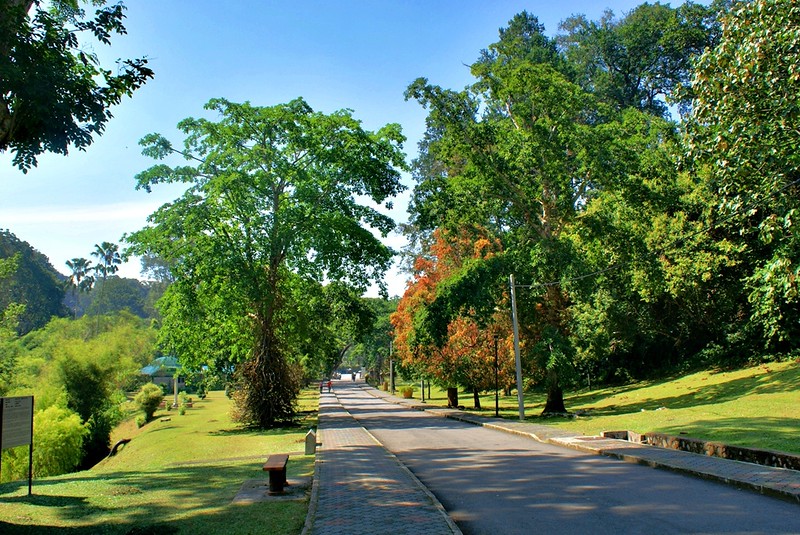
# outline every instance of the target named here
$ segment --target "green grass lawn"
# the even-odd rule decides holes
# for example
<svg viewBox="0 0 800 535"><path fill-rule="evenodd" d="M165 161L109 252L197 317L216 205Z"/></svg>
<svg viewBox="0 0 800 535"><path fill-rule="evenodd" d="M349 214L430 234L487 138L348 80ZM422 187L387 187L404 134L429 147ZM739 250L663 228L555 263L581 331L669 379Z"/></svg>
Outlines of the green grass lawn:
<svg viewBox="0 0 800 535"><path fill-rule="evenodd" d="M577 415L572 418L542 418L538 416L544 405L544 396L540 394L526 394L526 420L593 435L608 430L630 430L638 432L662 432L750 447L770 449L800 454L800 361L787 361L727 372L706 371L661 381L637 383L620 387L565 393L567 409ZM507 397L500 396L501 417L512 419L518 418L517 396ZM494 391L481 396L482 411L468 410L494 416ZM434 388L429 403L446 407L446 393ZM473 406L472 394L459 392L459 402L468 408ZM413 396L419 400L419 384Z"/></svg>
<svg viewBox="0 0 800 535"><path fill-rule="evenodd" d="M113 438L133 438L117 455L86 471L57 477L33 480L33 496L27 496L27 481L0 485L0 533L77 533L108 534L239 533L294 534L301 532L308 506L307 494L293 500L276 499L250 504L231 504L245 479L267 479L261 468L269 453L303 452L305 432L316 425L318 393L306 390L301 397L300 409L305 417L300 427L265 431L240 430L230 420L231 403L222 392L211 392L205 400L196 400L185 415L161 410L154 421L139 429L131 422L120 427ZM288 465L288 479L313 475L313 456L292 455Z"/></svg>

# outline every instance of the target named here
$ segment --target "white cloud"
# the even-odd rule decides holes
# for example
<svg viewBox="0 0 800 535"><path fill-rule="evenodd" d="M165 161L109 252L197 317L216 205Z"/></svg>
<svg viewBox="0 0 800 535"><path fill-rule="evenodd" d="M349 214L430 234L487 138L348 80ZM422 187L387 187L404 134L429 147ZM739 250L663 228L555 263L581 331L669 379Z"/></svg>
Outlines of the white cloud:
<svg viewBox="0 0 800 535"><path fill-rule="evenodd" d="M61 223L73 225L84 223L110 224L122 222L136 222L144 225L147 216L160 206L161 202L149 200L145 202L130 202L110 204L98 206L91 205L62 207L52 206L42 206L11 208L4 209L0 216L0 225L12 229L24 225L38 226L42 225L47 226Z"/></svg>

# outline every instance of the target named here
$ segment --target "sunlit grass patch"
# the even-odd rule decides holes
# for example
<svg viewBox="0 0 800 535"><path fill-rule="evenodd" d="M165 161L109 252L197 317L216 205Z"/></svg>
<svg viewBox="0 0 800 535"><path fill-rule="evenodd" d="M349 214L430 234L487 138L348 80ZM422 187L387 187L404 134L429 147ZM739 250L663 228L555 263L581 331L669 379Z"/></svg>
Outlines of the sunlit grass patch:
<svg viewBox="0 0 800 535"><path fill-rule="evenodd" d="M800 453L800 361L786 361L770 363L733 371L705 371L665 380L641 382L622 386L565 393L566 407L574 416L569 418L551 417L539 418L546 399L542 393L525 393L525 419L593 436L607 430L631 430L639 433L662 432L750 447ZM472 412L494 416L495 392L484 392L480 397L481 411L474 411L472 393L459 392L459 402ZM500 394L500 416L514 420L519 416L516 394L506 397ZM428 403L439 406L447 406L446 392L432 387ZM419 400L419 387L413 396Z"/></svg>
<svg viewBox="0 0 800 535"><path fill-rule="evenodd" d="M318 394L304 391L298 409L308 417L294 427L264 431L240 429L229 418L231 403L222 392L211 392L205 400L197 400L184 416L175 411L159 411L154 420L142 428L123 426L115 433L115 438L132 438L118 453L88 471L34 481L33 496L27 496L27 482L17 482L0 486L0 533L44 533L67 530L72 533L240 533L295 534L302 529L308 505L306 496L288 500L270 500L248 504L231 503L245 480L267 478L261 468L269 453L293 453L288 464L288 479L307 478L313 474L313 456L303 456L304 437L309 427L316 425L316 410Z"/></svg>

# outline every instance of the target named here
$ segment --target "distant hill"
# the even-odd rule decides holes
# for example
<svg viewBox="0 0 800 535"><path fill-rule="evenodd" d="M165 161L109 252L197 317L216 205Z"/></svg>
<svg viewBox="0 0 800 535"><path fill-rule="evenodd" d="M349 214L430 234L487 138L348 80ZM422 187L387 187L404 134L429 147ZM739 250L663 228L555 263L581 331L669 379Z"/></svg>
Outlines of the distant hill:
<svg viewBox="0 0 800 535"><path fill-rule="evenodd" d="M19 253L19 265L15 273L8 279L0 281L0 312L10 303L23 303L27 308L20 321L17 333L21 335L45 326L53 316L60 317L105 314L126 310L142 318L158 317L154 304L168 286L168 282L147 281L109 276L105 281L97 279L94 289L87 293L76 294L68 284L68 277L57 271L46 256L36 250L28 243L19 239L8 230L0 230L0 258L9 258Z"/></svg>
<svg viewBox="0 0 800 535"><path fill-rule="evenodd" d="M53 316L63 317L70 314L64 303L64 286L66 278L53 267L47 257L36 250L28 243L19 239L8 230L0 230L0 258L7 258L19 255L17 270L7 279L0 281L0 310L4 310L9 303L22 303L27 306L19 320L18 333L23 334L45 326Z"/></svg>

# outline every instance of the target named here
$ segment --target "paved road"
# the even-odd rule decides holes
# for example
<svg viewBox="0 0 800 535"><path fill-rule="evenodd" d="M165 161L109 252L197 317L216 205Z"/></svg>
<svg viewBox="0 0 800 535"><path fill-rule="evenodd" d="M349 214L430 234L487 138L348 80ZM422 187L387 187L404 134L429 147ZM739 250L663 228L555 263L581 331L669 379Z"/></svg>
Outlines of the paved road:
<svg viewBox="0 0 800 535"><path fill-rule="evenodd" d="M337 383L336 396L343 407L404 463L433 493L465 534L594 533L800 533L800 506L722 484L537 442L530 439L446 419L403 407L371 396L359 384Z"/></svg>

